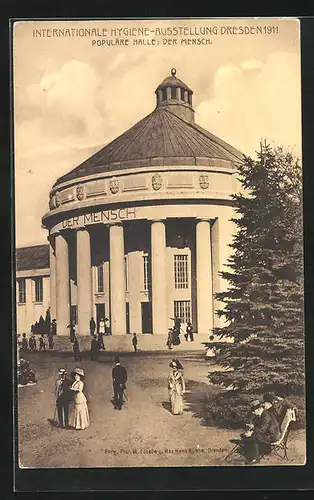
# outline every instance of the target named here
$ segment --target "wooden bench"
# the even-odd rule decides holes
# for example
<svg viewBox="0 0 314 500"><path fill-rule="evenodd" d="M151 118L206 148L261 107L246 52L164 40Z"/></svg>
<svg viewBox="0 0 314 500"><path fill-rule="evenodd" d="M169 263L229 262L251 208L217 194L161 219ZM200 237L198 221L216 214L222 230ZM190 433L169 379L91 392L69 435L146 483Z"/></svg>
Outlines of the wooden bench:
<svg viewBox="0 0 314 500"><path fill-rule="evenodd" d="M288 459L288 448L287 443L289 435L291 428L291 422L297 421L296 412L296 408L288 408L282 421L281 426L281 434L279 440L271 444L271 453L273 453L277 456L282 459Z"/></svg>

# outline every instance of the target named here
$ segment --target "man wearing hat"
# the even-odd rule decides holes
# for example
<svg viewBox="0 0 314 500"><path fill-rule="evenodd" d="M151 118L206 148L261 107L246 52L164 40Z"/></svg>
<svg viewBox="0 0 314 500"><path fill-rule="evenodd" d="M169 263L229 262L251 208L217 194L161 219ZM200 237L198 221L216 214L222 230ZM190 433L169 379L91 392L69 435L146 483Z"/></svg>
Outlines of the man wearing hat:
<svg viewBox="0 0 314 500"><path fill-rule="evenodd" d="M265 393L263 397L264 407L273 418L279 423L278 421L278 417L275 406L276 398L275 394L268 392L269 393Z"/></svg>
<svg viewBox="0 0 314 500"><path fill-rule="evenodd" d="M59 426L63 428L64 426L68 428L69 404L71 397L70 387L71 383L67 376L67 373L65 369L61 368L59 371L58 378L55 385L55 389L56 405L58 417Z"/></svg>
<svg viewBox="0 0 314 500"><path fill-rule="evenodd" d="M278 423L274 417L268 412L263 403L258 400L255 400L250 404L254 418L253 423L248 431L242 435L242 443L244 447L244 455L246 459L246 463L253 463L257 462L261 455L266 454L270 452L270 444L277 441L280 436L280 431Z"/></svg>
<svg viewBox="0 0 314 500"><path fill-rule="evenodd" d="M119 357L116 357L114 361L115 365L112 370L113 389L114 393L114 408L120 410L122 409L123 399L123 394L126 387L127 377L127 372L126 368L121 365Z"/></svg>

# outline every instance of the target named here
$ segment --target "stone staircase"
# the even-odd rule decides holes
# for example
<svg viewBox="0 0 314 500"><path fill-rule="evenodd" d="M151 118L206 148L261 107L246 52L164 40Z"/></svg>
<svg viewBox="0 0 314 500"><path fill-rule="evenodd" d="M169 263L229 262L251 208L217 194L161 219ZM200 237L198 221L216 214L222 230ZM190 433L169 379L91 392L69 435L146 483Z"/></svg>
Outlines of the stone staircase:
<svg viewBox="0 0 314 500"><path fill-rule="evenodd" d="M142 352L160 351L164 352L169 350L166 344L167 336L146 334L138 334L138 350ZM115 336L104 336L104 342L107 352L133 352L132 339L132 334L127 335ZM208 335L194 334L194 342L186 342L184 336L181 334L181 344L177 346L173 346L173 351L179 352L190 351L199 351L204 352L205 346L201 343L208 341ZM58 351L72 351L72 345L68 336L56 336L54 339L54 349ZM81 336L77 335L81 352L90 350L91 338L90 336Z"/></svg>

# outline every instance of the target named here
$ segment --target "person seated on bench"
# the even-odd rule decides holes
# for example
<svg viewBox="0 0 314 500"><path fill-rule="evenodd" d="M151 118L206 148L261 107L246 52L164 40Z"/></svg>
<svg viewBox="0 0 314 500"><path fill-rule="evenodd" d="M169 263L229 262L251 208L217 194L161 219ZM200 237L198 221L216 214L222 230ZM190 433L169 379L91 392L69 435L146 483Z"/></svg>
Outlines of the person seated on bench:
<svg viewBox="0 0 314 500"><path fill-rule="evenodd" d="M274 417L279 425L279 422L277 410L275 406L277 399L276 400L276 395L273 393L272 393L269 392L264 394L263 399L264 408Z"/></svg>
<svg viewBox="0 0 314 500"><path fill-rule="evenodd" d="M254 416L248 430L243 434L241 436L241 444L243 447L243 453L247 464L256 462L260 459L262 455L269 454L271 450L271 443L277 441L280 436L280 431L278 423L275 419L264 406L264 404L258 400L254 400L250 405Z"/></svg>
<svg viewBox="0 0 314 500"><path fill-rule="evenodd" d="M295 409L296 411L295 405L288 401L282 397L277 393L275 395L275 399L273 403L273 409L277 417L277 421L278 421L280 428L281 426L284 418L288 409Z"/></svg>

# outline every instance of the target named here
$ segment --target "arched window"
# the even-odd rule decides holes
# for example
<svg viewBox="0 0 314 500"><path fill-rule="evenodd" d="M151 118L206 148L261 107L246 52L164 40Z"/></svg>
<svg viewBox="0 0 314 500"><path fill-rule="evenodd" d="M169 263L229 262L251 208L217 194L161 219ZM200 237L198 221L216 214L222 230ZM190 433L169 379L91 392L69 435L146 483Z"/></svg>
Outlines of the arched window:
<svg viewBox="0 0 314 500"><path fill-rule="evenodd" d="M181 100L184 101L184 90L185 89L181 88Z"/></svg>
<svg viewBox="0 0 314 500"><path fill-rule="evenodd" d="M171 87L171 99L176 99L176 87Z"/></svg>

